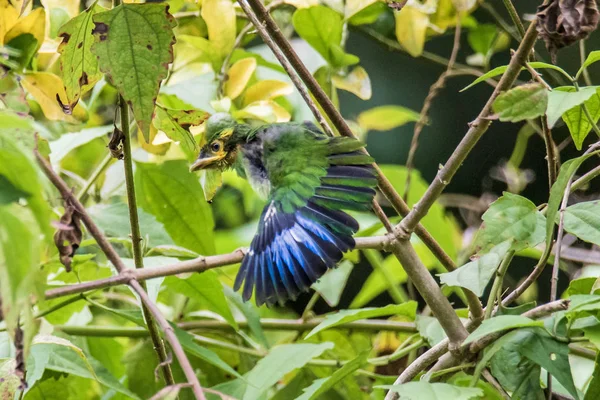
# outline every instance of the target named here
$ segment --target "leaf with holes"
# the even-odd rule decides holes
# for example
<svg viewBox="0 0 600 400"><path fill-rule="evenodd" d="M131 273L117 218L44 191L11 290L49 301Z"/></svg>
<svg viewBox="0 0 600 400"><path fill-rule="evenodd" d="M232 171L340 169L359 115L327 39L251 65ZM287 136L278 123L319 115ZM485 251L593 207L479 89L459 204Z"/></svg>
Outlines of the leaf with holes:
<svg viewBox="0 0 600 400"><path fill-rule="evenodd" d="M60 62L62 77L66 94L67 103L72 108L76 105L79 100L80 96L90 90L101 78L102 74L99 70L97 57L90 51L94 40L92 33L93 24L92 19L95 14L106 11L107 10L95 3L91 7L62 26L58 34L63 39L58 48L60 55Z"/></svg>
<svg viewBox="0 0 600 400"><path fill-rule="evenodd" d="M548 101L548 91L543 85L536 83L519 86L501 94L496 98L492 106L494 113L496 113L501 121L505 121L516 122L537 117L544 114Z"/></svg>
<svg viewBox="0 0 600 400"><path fill-rule="evenodd" d="M148 143L151 122L161 80L167 76L168 66L173 60L172 47L176 40L172 30L176 24L174 19L168 12L168 4L122 4L109 11L93 15L95 42L91 49L97 56L100 69L111 80L132 110L139 127Z"/></svg>

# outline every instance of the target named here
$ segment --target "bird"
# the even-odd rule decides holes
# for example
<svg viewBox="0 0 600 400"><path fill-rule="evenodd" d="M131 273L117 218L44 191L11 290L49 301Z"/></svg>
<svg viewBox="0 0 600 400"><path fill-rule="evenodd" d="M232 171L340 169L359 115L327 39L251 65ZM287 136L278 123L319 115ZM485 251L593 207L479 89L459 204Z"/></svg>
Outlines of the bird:
<svg viewBox="0 0 600 400"><path fill-rule="evenodd" d="M242 177L248 180L255 192L267 201L258 224L257 231L243 259L234 283L234 291L242 290L242 297L246 302L254 296L257 305L282 305L289 300L295 300L330 269L336 267L345 253L354 249L355 243L353 236L359 229L358 221L343 210L369 211L373 202L377 180L372 158L363 150L365 144L353 138L326 135L311 122L295 122L277 123L254 126L238 122L227 113L214 113L205 123L205 144L201 147L198 157L190 167L190 171L209 169L225 170L234 169Z"/></svg>

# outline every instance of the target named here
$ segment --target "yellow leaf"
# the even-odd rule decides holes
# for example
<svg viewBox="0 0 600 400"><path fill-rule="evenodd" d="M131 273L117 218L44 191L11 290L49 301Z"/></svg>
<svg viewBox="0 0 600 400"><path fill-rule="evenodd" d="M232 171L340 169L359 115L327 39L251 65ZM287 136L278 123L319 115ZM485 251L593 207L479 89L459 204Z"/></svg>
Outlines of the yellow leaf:
<svg viewBox="0 0 600 400"><path fill-rule="evenodd" d="M314 6L319 5L319 1L317 0L285 0L284 2L285 4L289 4L293 6L298 9L304 8L308 8Z"/></svg>
<svg viewBox="0 0 600 400"><path fill-rule="evenodd" d="M278 104L271 100L264 101L258 101L250 104L241 110L234 113L234 118L249 119L256 119L267 123L288 122L291 118L289 112Z"/></svg>
<svg viewBox="0 0 600 400"><path fill-rule="evenodd" d="M228 78L224 86L224 91L227 97L234 99L238 97L243 91L256 69L257 65L256 59L249 57L238 61L231 66L227 72Z"/></svg>
<svg viewBox="0 0 600 400"><path fill-rule="evenodd" d="M207 26L209 39L219 54L223 57L233 48L236 36L236 18L234 6L231 0L203 0L202 3L201 15Z"/></svg>
<svg viewBox="0 0 600 400"><path fill-rule="evenodd" d="M384 105L370 109L359 114L357 121L361 128L366 131L370 130L387 131L403 125L412 121L418 121L420 117L419 113L401 106L389 105Z"/></svg>
<svg viewBox="0 0 600 400"><path fill-rule="evenodd" d="M291 94L293 91L293 87L288 83L276 80L264 80L258 82L250 87L249 87L244 96L244 106L245 106L256 101L265 100L270 100L277 97Z"/></svg>
<svg viewBox="0 0 600 400"><path fill-rule="evenodd" d="M72 18L79 14L80 0L41 0L42 4L46 10L51 10L55 8L61 8Z"/></svg>
<svg viewBox="0 0 600 400"><path fill-rule="evenodd" d="M28 73L23 77L22 84L25 89L30 93L39 104L45 116L50 120L62 120L73 123L87 119L87 111L79 104L73 109L71 115L65 113L61 104L67 104L63 81L57 75L46 72L38 72L36 73Z"/></svg>
<svg viewBox="0 0 600 400"><path fill-rule="evenodd" d="M334 84L337 88L351 92L361 99L366 100L370 99L372 95L371 82L366 70L360 66L356 68L346 76L335 75L331 78Z"/></svg>
<svg viewBox="0 0 600 400"><path fill-rule="evenodd" d="M407 5L399 11L395 11L396 31L396 37L398 41L411 56L416 57L420 56L423 51L429 19L428 15L422 11L414 7Z"/></svg>
<svg viewBox="0 0 600 400"><path fill-rule="evenodd" d="M170 146L170 140L167 142L159 144L154 142L158 132L157 128L152 124L149 130L149 143L146 142L142 132L140 129L137 129L138 135L138 142L143 149L152 154L164 155Z"/></svg>
<svg viewBox="0 0 600 400"><path fill-rule="evenodd" d="M22 34L31 34L37 40L36 53L40 48L44 42L45 32L45 10L42 8L37 8L26 16L18 20L6 34L4 38L4 43L7 43L11 40Z"/></svg>
<svg viewBox="0 0 600 400"><path fill-rule="evenodd" d="M17 21L19 14L16 8L11 5L8 0L0 0L0 45L4 44L4 39L5 35Z"/></svg>

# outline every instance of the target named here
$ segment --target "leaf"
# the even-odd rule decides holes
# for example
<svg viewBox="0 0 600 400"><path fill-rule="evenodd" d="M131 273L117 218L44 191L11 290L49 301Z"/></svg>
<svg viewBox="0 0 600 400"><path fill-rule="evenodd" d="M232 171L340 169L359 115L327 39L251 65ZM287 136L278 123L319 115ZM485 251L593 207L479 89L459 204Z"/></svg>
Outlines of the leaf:
<svg viewBox="0 0 600 400"><path fill-rule="evenodd" d="M505 72L508 67L507 65L497 67L487 72L475 80L470 84L464 88L459 91L462 92L481 82L499 75L501 75ZM541 62L529 62L528 65L535 69L551 69L556 70L567 76L569 76L563 69L555 65ZM524 66L521 71L527 70Z"/></svg>
<svg viewBox="0 0 600 400"><path fill-rule="evenodd" d="M203 0L202 3L201 15L207 26L209 39L211 44L219 55L223 57L233 49L236 36L236 19L235 10L233 4L230 0Z"/></svg>
<svg viewBox="0 0 600 400"><path fill-rule="evenodd" d="M423 52L427 29L429 22L429 16L418 8L406 4L400 11L394 11L396 24L395 34L398 41L406 51L409 54L414 57L419 57Z"/></svg>
<svg viewBox="0 0 600 400"><path fill-rule="evenodd" d="M492 106L494 113L498 114L500 121L507 121L516 122L537 117L543 115L546 110L549 95L547 89L540 84L535 83L518 86L502 93L496 98Z"/></svg>
<svg viewBox="0 0 600 400"><path fill-rule="evenodd" d="M71 110L68 104L63 82L60 77L48 72L33 72L25 74L21 82L25 90L30 93L39 104L46 118L59 121L63 120L70 123L74 123L87 119L87 113L79 103ZM63 108L63 105L68 108Z"/></svg>
<svg viewBox="0 0 600 400"><path fill-rule="evenodd" d="M544 240L544 234L545 218L537 209L534 203L524 197L507 192L503 192L503 196L490 205L489 209L482 216L483 222L481 230L478 235L477 244L485 249L490 245L497 245L507 240L513 240L512 250L519 251L527 248L534 247Z"/></svg>
<svg viewBox="0 0 600 400"><path fill-rule="evenodd" d="M354 94L362 100L369 100L372 95L371 84L370 79L366 71L362 67L358 66L353 69L350 73L344 76L338 75L333 75L332 80L336 87L340 89L345 90Z"/></svg>
<svg viewBox="0 0 600 400"><path fill-rule="evenodd" d="M411 382L399 385L387 385L375 386L378 388L386 389L399 394L401 399L420 400L443 400L447 399L460 400L468 400L483 395L483 390L479 388L469 388L461 387L444 383L432 383L424 381L418 382Z"/></svg>
<svg viewBox="0 0 600 400"><path fill-rule="evenodd" d="M343 324L363 319L393 315L403 315L409 317L410 319L414 319L416 315L416 302L411 301L398 305L392 304L384 307L376 308L375 307L352 310L341 310L331 314L328 314L322 322L308 333L305 339L307 339L316 334L327 329L330 329Z"/></svg>
<svg viewBox="0 0 600 400"><path fill-rule="evenodd" d="M114 129L110 126L101 126L92 128L84 129L78 132L68 133L63 134L60 138L49 143L51 152L50 155L50 160L53 166L57 166L70 152L76 148L84 145L100 137L108 137L108 134Z"/></svg>
<svg viewBox="0 0 600 400"><path fill-rule="evenodd" d="M350 261L346 260L336 267L337 268L330 269L316 282L312 286L313 289L318 292L326 303L331 307L336 307L339 303L342 293L346 286L346 283L354 266Z"/></svg>
<svg viewBox="0 0 600 400"><path fill-rule="evenodd" d="M155 117L152 122L157 129L165 133L170 139L179 144L188 161L192 161L198 156L198 146L191 133L180 125L173 117L172 113L168 110L158 105L155 109Z"/></svg>
<svg viewBox="0 0 600 400"><path fill-rule="evenodd" d="M238 330L238 326L232 314L224 294L223 287L215 271L208 270L200 274L193 274L184 279L174 276L165 278L164 284L170 289L189 298L208 305L208 309L214 311L225 319L234 329Z"/></svg>
<svg viewBox="0 0 600 400"><path fill-rule="evenodd" d="M168 12L168 4L122 4L108 11L93 15L95 42L90 50L98 57L99 67L116 87L128 105L132 108L135 119L147 142L155 103L158 95L161 80L167 76L168 66L173 60L172 46L176 41L172 30L176 24L174 19Z"/></svg>
<svg viewBox="0 0 600 400"><path fill-rule="evenodd" d="M590 243L596 244L600 244L600 201L591 201L589 202L581 202L568 207L564 211L564 226L565 230L583 240Z"/></svg>
<svg viewBox="0 0 600 400"><path fill-rule="evenodd" d="M346 20L349 20L354 16L370 6L378 2L378 0L348 0L345 5L345 12L344 12Z"/></svg>
<svg viewBox="0 0 600 400"><path fill-rule="evenodd" d="M594 63L600 60L600 51L593 51L588 54L588 55L586 59L576 74L575 77L576 81L578 79L585 69Z"/></svg>
<svg viewBox="0 0 600 400"><path fill-rule="evenodd" d="M265 100L263 101L259 101L252 103L240 110L233 113L234 118L239 119L253 119L265 122L265 123L290 122L291 116L287 110L272 100Z"/></svg>
<svg viewBox="0 0 600 400"><path fill-rule="evenodd" d="M508 240L497 245L491 249L489 253L483 255L477 259L468 263L453 271L447 273L439 274L441 283L451 286L459 286L470 290L479 297L482 296L490 280L494 275L503 258L507 253L511 246L511 241Z"/></svg>
<svg viewBox="0 0 600 400"><path fill-rule="evenodd" d="M403 125L409 122L420 120L420 114L405 107L393 105L386 105L373 108L359 114L357 121L361 128L366 131L371 130L386 131L394 129Z"/></svg>
<svg viewBox="0 0 600 400"><path fill-rule="evenodd" d="M493 47L500 32L496 25L484 23L485 24L479 24L475 27L469 30L467 38L472 49L477 53L485 55L493 51Z"/></svg>
<svg viewBox="0 0 600 400"><path fill-rule="evenodd" d="M257 61L253 58L248 57L240 60L234 63L229 69L227 73L227 79L224 85L224 92L226 96L232 99L236 99L243 92L255 71L257 66Z"/></svg>
<svg viewBox="0 0 600 400"><path fill-rule="evenodd" d="M120 202L109 204L96 204L85 209L106 236L118 238L128 238L131 232L129 217L129 210L127 204ZM164 225L157 221L155 217L140 208L137 209L140 229L146 247L155 247L161 245L169 245L174 243L165 230Z"/></svg>
<svg viewBox="0 0 600 400"><path fill-rule="evenodd" d="M6 33L4 37L4 43L7 44L22 35L30 34L36 41L35 49L33 51L34 55L38 51L44 42L45 32L46 13L44 8L38 7L26 16L19 19Z"/></svg>
<svg viewBox="0 0 600 400"><path fill-rule="evenodd" d="M596 94L593 95L581 105L573 107L562 114L562 118L567 126L572 137L575 145L578 150L582 150L582 145L585 139L593 127L586 115L583 109L584 104L587 109L594 124L597 123L600 118L600 96L597 90Z"/></svg>
<svg viewBox="0 0 600 400"><path fill-rule="evenodd" d="M548 93L548 100L546 113L549 127L552 128L554 125L563 114L574 107L583 103L595 94L599 87L595 86L590 86L586 87L582 87L577 91L572 91L573 87L558 87Z"/></svg>
<svg viewBox="0 0 600 400"><path fill-rule="evenodd" d="M11 183L4 175L0 174L0 206L5 205L12 203L17 202L21 199L27 199L31 194L22 190Z"/></svg>
<svg viewBox="0 0 600 400"><path fill-rule="evenodd" d="M463 344L466 345L482 338L490 334L504 331L517 328L537 326L543 326L543 321L536 321L521 315L500 315L483 321L481 325L466 338Z"/></svg>
<svg viewBox="0 0 600 400"><path fill-rule="evenodd" d="M236 377L242 377L239 373L222 360L218 355L211 350L204 347L194 342L193 337L191 334L179 328L173 324L171 324L177 338L185 350L189 353L222 370Z"/></svg>
<svg viewBox="0 0 600 400"><path fill-rule="evenodd" d="M10 358L8 359L0 359L0 398L4 400L10 400L15 398L15 395L18 391L19 387L21 384L21 380L15 371L16 363L15 359Z"/></svg>
<svg viewBox="0 0 600 400"><path fill-rule="evenodd" d="M246 319L250 330L254 334L255 338L259 340L260 344L266 348L270 347L263 330L260 321L260 316L256 307L252 302L245 302L239 293L233 291L233 289L227 286L223 286L224 293L228 300L239 309Z"/></svg>
<svg viewBox="0 0 600 400"><path fill-rule="evenodd" d="M217 191L222 184L222 171L215 169L208 169L201 171L200 181L205 198L206 201L209 202L213 199Z"/></svg>
<svg viewBox="0 0 600 400"><path fill-rule="evenodd" d="M96 14L107 10L95 3L89 8L69 21L60 28L57 36L62 37L62 41L58 47L60 66L66 94L66 103L73 108L79 100L80 96L90 90L101 78L102 74L99 70L98 61L95 55L90 51L94 40L92 34L92 17Z"/></svg>
<svg viewBox="0 0 600 400"><path fill-rule="evenodd" d="M304 393L295 399L298 400L311 400L316 399L325 394L330 389L345 378L357 370L366 363L368 352L363 352L358 356L345 364L340 368L335 370L329 377L315 380L312 384L304 389Z"/></svg>
<svg viewBox="0 0 600 400"><path fill-rule="evenodd" d="M298 368L302 367L312 359L319 356L324 352L333 348L334 344L330 342L326 342L317 344L301 343L279 345L271 349L268 355L260 360L256 365L246 376L248 384L242 400L258 400L269 388L275 384L288 373Z"/></svg>
<svg viewBox="0 0 600 400"><path fill-rule="evenodd" d="M163 225L175 243L203 255L214 254L214 247L213 232L214 224L210 206L206 203L200 184L193 174L189 174L186 162L180 160L176 161L167 161L159 165L147 163L136 163L135 180L139 203L142 208L156 217Z"/></svg>
<svg viewBox="0 0 600 400"><path fill-rule="evenodd" d="M596 399L600 397L600 353L598 353L595 360L594 367L594 371L592 374L592 378L585 393L584 400L592 400ZM600 57L600 52L598 52L598 53Z"/></svg>
<svg viewBox="0 0 600 400"><path fill-rule="evenodd" d="M540 385L540 381L541 367L524 357L512 347L510 348L498 348L498 352L494 354L491 364L491 372L498 380L503 387L512 392L512 398L523 400L541 400L546 399Z"/></svg>
<svg viewBox="0 0 600 400"><path fill-rule="evenodd" d="M244 95L243 104L245 106L254 102L264 100L270 100L281 96L285 96L293 93L293 87L289 83L276 80L262 80L249 87Z"/></svg>
<svg viewBox="0 0 600 400"><path fill-rule="evenodd" d="M359 61L356 57L345 53L344 50L340 47L343 27L342 18L339 14L330 8L322 5L317 5L309 8L297 9L293 16L292 20L294 28L300 37L310 44L331 66L339 67L353 64Z"/></svg>
<svg viewBox="0 0 600 400"><path fill-rule="evenodd" d="M9 0L0 0L0 45L4 43L5 34L12 28L17 21L19 16L19 11L13 6Z"/></svg>
<svg viewBox="0 0 600 400"><path fill-rule="evenodd" d="M434 346L446 338L447 336L437 318L428 316L421 315L417 315L415 323L420 336L427 340L430 346Z"/></svg>

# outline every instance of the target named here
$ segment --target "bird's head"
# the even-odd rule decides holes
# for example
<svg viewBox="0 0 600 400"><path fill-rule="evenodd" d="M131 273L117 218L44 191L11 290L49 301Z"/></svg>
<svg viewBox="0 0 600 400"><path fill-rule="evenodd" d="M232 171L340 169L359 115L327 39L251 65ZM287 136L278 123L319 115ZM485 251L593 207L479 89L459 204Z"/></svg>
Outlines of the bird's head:
<svg viewBox="0 0 600 400"><path fill-rule="evenodd" d="M224 170L232 166L235 161L237 154L237 145L244 140L239 131L241 126L228 114L224 113L216 113L209 118L206 123L206 142L200 151L198 158L190 167L190 171L195 171L203 169L213 169Z"/></svg>

